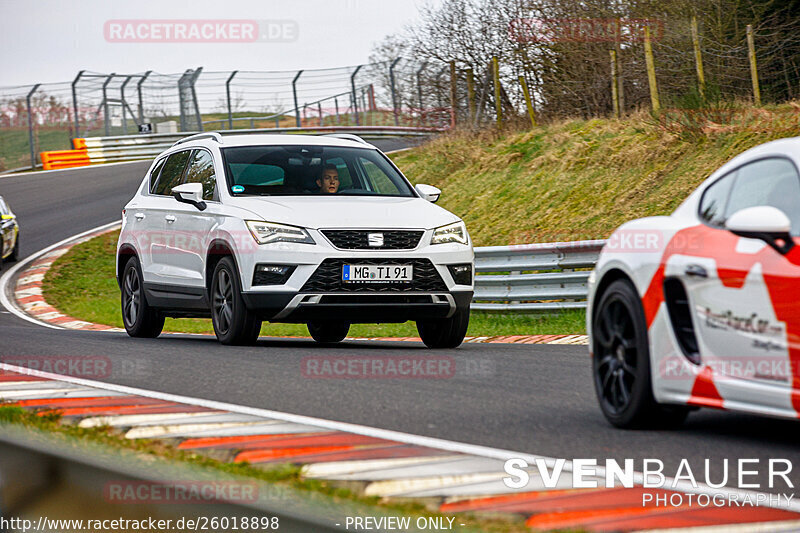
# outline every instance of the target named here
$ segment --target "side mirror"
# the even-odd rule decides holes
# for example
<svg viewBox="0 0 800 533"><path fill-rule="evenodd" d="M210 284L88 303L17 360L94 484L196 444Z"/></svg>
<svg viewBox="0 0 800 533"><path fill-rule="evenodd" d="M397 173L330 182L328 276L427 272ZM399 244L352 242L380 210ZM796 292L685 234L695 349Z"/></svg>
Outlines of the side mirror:
<svg viewBox="0 0 800 533"><path fill-rule="evenodd" d="M779 209L771 206L757 206L739 210L729 217L725 223L726 229L739 236L763 240L781 254L787 254L794 246L794 242L790 234L791 222L787 215Z"/></svg>
<svg viewBox="0 0 800 533"><path fill-rule="evenodd" d="M428 201L433 203L437 202L441 194L441 190L436 187L424 184L416 184L415 189L420 195L424 199Z"/></svg>
<svg viewBox="0 0 800 533"><path fill-rule="evenodd" d="M206 209L207 205L202 199L203 193L203 186L199 183L186 183L181 185L177 186L172 189L172 195L177 201L193 205L201 211Z"/></svg>

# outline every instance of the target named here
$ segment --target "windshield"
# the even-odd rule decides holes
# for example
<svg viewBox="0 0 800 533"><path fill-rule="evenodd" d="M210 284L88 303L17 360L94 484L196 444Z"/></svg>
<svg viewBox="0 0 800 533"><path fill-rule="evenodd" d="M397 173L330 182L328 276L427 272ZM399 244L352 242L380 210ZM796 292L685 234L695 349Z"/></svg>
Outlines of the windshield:
<svg viewBox="0 0 800 533"><path fill-rule="evenodd" d="M229 191L233 196L256 195L352 195L413 197L414 193L406 180L380 152L371 149L342 147L289 145L291 146L252 146L223 148L223 152Z"/></svg>

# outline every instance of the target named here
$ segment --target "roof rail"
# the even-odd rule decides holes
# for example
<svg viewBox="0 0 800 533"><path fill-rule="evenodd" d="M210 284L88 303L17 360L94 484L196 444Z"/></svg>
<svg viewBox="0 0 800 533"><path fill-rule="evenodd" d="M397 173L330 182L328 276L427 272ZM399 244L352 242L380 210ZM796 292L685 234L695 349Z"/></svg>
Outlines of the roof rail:
<svg viewBox="0 0 800 533"><path fill-rule="evenodd" d="M215 132L208 132L206 133L201 133L189 136L181 139L174 143L173 147L186 142L204 139L208 138L213 139L218 143L222 144L222 137L219 133Z"/></svg>
<svg viewBox="0 0 800 533"><path fill-rule="evenodd" d="M331 137L349 140L357 142L364 144L369 144L368 142L359 136L351 133L329 133L321 135L322 136Z"/></svg>

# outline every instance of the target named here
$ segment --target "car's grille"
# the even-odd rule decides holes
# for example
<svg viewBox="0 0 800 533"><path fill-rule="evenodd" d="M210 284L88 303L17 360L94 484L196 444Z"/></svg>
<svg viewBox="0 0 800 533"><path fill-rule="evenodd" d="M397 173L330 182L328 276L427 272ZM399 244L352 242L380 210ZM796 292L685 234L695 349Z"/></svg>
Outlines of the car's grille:
<svg viewBox="0 0 800 533"><path fill-rule="evenodd" d="M386 231L378 230L322 230L322 232L331 242L336 247L342 249L399 250L416 248L424 232L421 230L390 230ZM370 245L368 234L378 234L382 235L382 245Z"/></svg>
<svg viewBox="0 0 800 533"><path fill-rule="evenodd" d="M433 264L427 259L371 259L360 258L356 259L325 259L304 285L300 292L394 292L398 291L407 292L413 291L420 292L428 292L447 291L446 286ZM412 265L413 271L411 282L360 283L343 283L342 278L342 267L346 264L379 265Z"/></svg>

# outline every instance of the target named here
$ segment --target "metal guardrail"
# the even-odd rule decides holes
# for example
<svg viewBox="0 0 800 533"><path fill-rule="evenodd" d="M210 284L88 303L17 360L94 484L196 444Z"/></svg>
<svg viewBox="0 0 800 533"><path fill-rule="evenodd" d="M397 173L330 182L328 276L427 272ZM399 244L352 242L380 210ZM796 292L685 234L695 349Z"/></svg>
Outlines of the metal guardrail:
<svg viewBox="0 0 800 533"><path fill-rule="evenodd" d="M546 312L586 308L588 271L595 266L601 249L606 241L602 240L581 241L486 247L474 248L476 276L472 310L498 312Z"/></svg>

